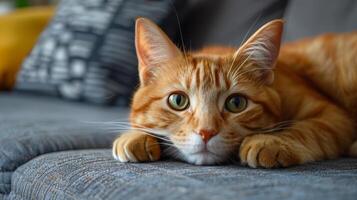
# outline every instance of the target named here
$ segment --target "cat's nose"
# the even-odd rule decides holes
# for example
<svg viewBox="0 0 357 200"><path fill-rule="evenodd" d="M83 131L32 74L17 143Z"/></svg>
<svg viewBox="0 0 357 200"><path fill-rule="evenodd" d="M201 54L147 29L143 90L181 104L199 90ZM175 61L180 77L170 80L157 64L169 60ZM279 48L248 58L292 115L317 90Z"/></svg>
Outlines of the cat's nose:
<svg viewBox="0 0 357 200"><path fill-rule="evenodd" d="M216 135L217 135L217 131L213 130L207 130L203 129L198 132L198 133L201 137L206 144L210 139Z"/></svg>

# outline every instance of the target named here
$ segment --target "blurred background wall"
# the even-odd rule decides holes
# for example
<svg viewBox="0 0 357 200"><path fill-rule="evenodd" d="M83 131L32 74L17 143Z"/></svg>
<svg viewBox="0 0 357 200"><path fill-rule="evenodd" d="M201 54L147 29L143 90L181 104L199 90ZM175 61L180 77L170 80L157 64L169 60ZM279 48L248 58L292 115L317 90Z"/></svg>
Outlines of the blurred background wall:
<svg viewBox="0 0 357 200"><path fill-rule="evenodd" d="M239 46L244 39L256 31L260 26L273 19L281 18L285 19L284 41L291 41L328 32L345 32L357 30L357 0L189 0L190 5L183 23L183 31L186 47L192 49L196 49L209 44L222 44L235 46Z"/></svg>

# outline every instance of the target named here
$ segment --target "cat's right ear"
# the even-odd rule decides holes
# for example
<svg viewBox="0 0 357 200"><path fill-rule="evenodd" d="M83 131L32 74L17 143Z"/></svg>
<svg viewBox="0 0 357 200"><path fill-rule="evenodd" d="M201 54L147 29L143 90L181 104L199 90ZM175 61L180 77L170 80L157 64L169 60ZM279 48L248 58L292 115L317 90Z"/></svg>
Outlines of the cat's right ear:
<svg viewBox="0 0 357 200"><path fill-rule="evenodd" d="M136 20L135 41L136 51L138 59L139 65L139 73L141 84L145 85L149 82L150 78L155 75L155 68L160 66L166 62L176 58L182 56L181 52L169 38L156 24L149 20L144 18L139 18Z"/></svg>
<svg viewBox="0 0 357 200"><path fill-rule="evenodd" d="M250 72L249 74L256 78L256 80L267 84L271 84L274 80L274 76L273 69L277 60L279 53L281 42L284 21L279 19L268 22L258 30L238 49L237 54L242 59L238 59L239 64L237 66L243 65L246 69L242 69L248 72L249 70ZM250 63L251 65L247 64Z"/></svg>

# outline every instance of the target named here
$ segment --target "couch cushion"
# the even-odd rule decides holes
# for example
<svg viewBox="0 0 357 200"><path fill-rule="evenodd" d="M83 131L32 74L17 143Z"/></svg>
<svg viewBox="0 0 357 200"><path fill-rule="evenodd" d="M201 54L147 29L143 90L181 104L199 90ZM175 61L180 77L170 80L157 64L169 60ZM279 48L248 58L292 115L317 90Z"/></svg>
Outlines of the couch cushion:
<svg viewBox="0 0 357 200"><path fill-rule="evenodd" d="M39 155L51 152L74 149L103 148L109 148L113 140L118 134L118 132L108 131L107 126L103 124L93 124L88 122L118 121L123 119L127 116L128 109L92 106L73 102L66 102L55 98L43 97L37 97L29 95L19 94L8 94L4 93L0 95L0 185L0 193L8 193L10 190L10 184L12 173L16 168Z"/></svg>
<svg viewBox="0 0 357 200"><path fill-rule="evenodd" d="M318 162L286 169L276 169L272 170L260 169L252 169L236 165L220 166L197 166L175 161L165 161L135 164L129 163L121 163L113 159L110 150L79 150L46 154L36 158L17 169L13 176L12 183L12 190L7 199L124 199L128 200L141 199L151 200L164 199L246 199L267 200L286 199L325 200L334 199L355 200L357 195L356 185L357 181L357 159L343 159L332 161Z"/></svg>
<svg viewBox="0 0 357 200"><path fill-rule="evenodd" d="M140 16L149 18L160 25L166 30L176 31L177 26L174 8L175 6L179 12L185 0L157 0L153 1L141 0L92 0L88 1L78 0L61 0L55 17L41 36L37 44L30 55L24 63L18 77L17 89L46 92L50 94L58 94L64 98L89 101L99 103L115 103L117 99L129 101L133 88L137 85L137 62L134 44L134 29L135 19Z"/></svg>

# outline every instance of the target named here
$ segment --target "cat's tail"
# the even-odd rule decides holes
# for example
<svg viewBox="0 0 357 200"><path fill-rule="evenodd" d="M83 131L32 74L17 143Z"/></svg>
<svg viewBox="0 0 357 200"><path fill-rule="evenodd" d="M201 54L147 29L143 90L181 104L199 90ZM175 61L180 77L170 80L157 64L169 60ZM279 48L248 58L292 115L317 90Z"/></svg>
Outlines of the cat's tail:
<svg viewBox="0 0 357 200"><path fill-rule="evenodd" d="M357 157L357 141L355 141L351 146L349 150L349 155L352 157Z"/></svg>

